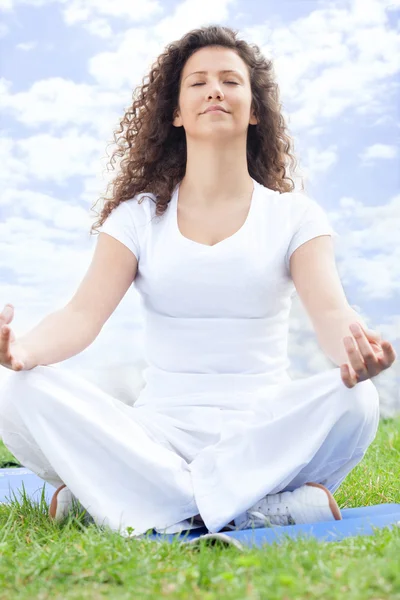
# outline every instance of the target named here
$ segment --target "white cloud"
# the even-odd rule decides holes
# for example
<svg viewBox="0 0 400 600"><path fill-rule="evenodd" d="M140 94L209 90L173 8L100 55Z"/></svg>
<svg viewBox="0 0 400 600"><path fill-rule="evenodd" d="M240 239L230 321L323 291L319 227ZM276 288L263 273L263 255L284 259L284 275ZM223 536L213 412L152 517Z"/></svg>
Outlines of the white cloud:
<svg viewBox="0 0 400 600"><path fill-rule="evenodd" d="M69 178L75 176L84 176L92 170L96 169L103 146L99 140L89 135L80 133L75 129L68 131L64 136L60 137L44 134L38 134L19 140L15 144L17 151L24 161L26 172L39 180L62 184Z"/></svg>
<svg viewBox="0 0 400 600"><path fill-rule="evenodd" d="M12 10L14 8L15 0L0 0L0 10L5 11L3 12L8 12Z"/></svg>
<svg viewBox="0 0 400 600"><path fill-rule="evenodd" d="M91 34L103 38L108 38L113 37L114 33L110 25L106 19L102 18L94 18L88 21L85 25L85 29Z"/></svg>
<svg viewBox="0 0 400 600"><path fill-rule="evenodd" d="M336 163L338 159L338 148L336 144L332 144L327 148L322 150L316 147L307 148L304 154L305 156L305 164L304 173L311 183L315 181L319 174L323 174L329 171Z"/></svg>
<svg viewBox="0 0 400 600"><path fill-rule="evenodd" d="M236 8L237 4L237 0L220 0L216 3L215 0L184 0L174 6L170 14L155 24L151 34L157 37L160 41L162 45L169 43L173 40L179 38L193 28L213 23L225 23L230 17L229 8Z"/></svg>
<svg viewBox="0 0 400 600"><path fill-rule="evenodd" d="M350 110L372 114L384 112L387 106L388 93L396 89L396 83L384 80L399 72L400 32L389 26L385 6L377 0L369 0L365 2L354 1L348 8L336 8L332 5L316 9L307 15L287 23L257 25L254 29L254 37L258 40L263 39L269 42L261 45L265 55L273 58L277 77L283 98L291 102L295 108L291 113L291 124L295 129L303 130L322 125ZM244 30L246 38L252 37L253 26Z"/></svg>
<svg viewBox="0 0 400 600"><path fill-rule="evenodd" d="M0 205L1 203L4 191L9 186L15 186L15 187L26 184L28 181L28 176L26 166L18 155L17 142L10 137L0 137L0 162L1 166L0 173L0 185L3 192L0 196Z"/></svg>
<svg viewBox="0 0 400 600"><path fill-rule="evenodd" d="M338 202L341 209L330 216L333 227L338 231L342 232L336 247L340 276L344 286L355 285L361 295L373 300L393 298L400 293L400 247L398 242L400 227L400 195L396 195L386 205L380 197L381 205L367 206L359 201L347 197L343 198Z"/></svg>
<svg viewBox="0 0 400 600"><path fill-rule="evenodd" d="M140 83L147 70L146 64L150 69L151 55L156 54L161 50L160 46L155 37L151 37L147 28L137 28L127 30L121 37L117 50L112 50L103 52L96 55L89 60L88 67L88 72L104 90L118 90L126 86L132 88Z"/></svg>
<svg viewBox="0 0 400 600"><path fill-rule="evenodd" d="M83 22L88 22L96 16L119 18L129 21L135 22L147 20L151 17L154 18L160 15L163 11L160 3L156 0L114 0L111 2L108 0L69 0L65 7L63 14L67 24L73 24Z"/></svg>
<svg viewBox="0 0 400 600"><path fill-rule="evenodd" d="M18 50L25 51L30 51L36 48L38 44L38 42L36 41L32 41L30 42L25 42L17 44L16 47Z"/></svg>
<svg viewBox="0 0 400 600"><path fill-rule="evenodd" d="M12 82L5 79L0 79L0 109L10 114L19 122L28 127L37 129L45 125L55 131L71 125L75 127L89 126L103 138L110 134L112 126L116 124L118 115L123 109L123 98L120 93L107 91L96 85L75 82L58 77L54 77L34 82L27 91L12 93Z"/></svg>
<svg viewBox="0 0 400 600"><path fill-rule="evenodd" d="M72 198L67 202L47 194L28 190L8 189L4 191L1 204L3 213L9 214L16 219L20 219L22 223L26 221L30 224L30 219L38 219L42 224L45 222L69 231L76 236L78 232L80 233L88 227L88 217L87 210L75 202ZM70 241L77 241L74 238ZM55 231L57 234L62 232Z"/></svg>
<svg viewBox="0 0 400 600"><path fill-rule="evenodd" d="M363 161L369 161L372 159L390 159L398 157L398 148L393 145L378 143L376 143L364 149L362 153L358 154Z"/></svg>

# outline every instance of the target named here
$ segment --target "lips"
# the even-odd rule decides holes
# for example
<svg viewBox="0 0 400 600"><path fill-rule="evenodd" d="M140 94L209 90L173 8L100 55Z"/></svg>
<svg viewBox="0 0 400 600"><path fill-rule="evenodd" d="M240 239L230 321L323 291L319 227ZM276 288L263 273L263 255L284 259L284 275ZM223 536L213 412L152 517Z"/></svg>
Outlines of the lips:
<svg viewBox="0 0 400 600"><path fill-rule="evenodd" d="M227 112L226 110L219 106L210 106L205 110L205 114L207 112L216 111Z"/></svg>

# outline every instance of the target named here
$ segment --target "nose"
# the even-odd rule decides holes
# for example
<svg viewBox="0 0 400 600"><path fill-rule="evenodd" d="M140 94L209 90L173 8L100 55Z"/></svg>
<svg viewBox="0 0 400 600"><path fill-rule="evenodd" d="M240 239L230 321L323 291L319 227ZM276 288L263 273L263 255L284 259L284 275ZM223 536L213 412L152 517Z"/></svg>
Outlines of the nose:
<svg viewBox="0 0 400 600"><path fill-rule="evenodd" d="M213 98L215 97L220 99L224 97L222 90L218 87L220 86L216 86L213 94L211 91L208 95L208 99Z"/></svg>
<svg viewBox="0 0 400 600"><path fill-rule="evenodd" d="M220 93L216 94L217 95L213 94L215 95L211 94L210 93L209 98L213 98L215 97L219 99L222 99L223 97L224 96Z"/></svg>

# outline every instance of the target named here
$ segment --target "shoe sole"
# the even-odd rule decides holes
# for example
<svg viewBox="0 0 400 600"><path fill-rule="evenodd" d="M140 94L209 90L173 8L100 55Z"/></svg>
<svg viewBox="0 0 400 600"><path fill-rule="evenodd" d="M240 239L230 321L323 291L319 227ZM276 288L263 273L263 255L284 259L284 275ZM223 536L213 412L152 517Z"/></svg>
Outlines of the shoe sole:
<svg viewBox="0 0 400 600"><path fill-rule="evenodd" d="M56 491L53 495L50 505L49 510L49 515L53 520L56 519L57 510L58 504L58 495L61 490L66 487L66 484L62 484Z"/></svg>
<svg viewBox="0 0 400 600"><path fill-rule="evenodd" d="M199 549L203 543L208 546L234 547L242 552L244 549L243 545L238 540L223 533L218 532L216 533L211 533L205 534L184 543L192 547Z"/></svg>
<svg viewBox="0 0 400 600"><path fill-rule="evenodd" d="M307 482L309 483L304 484L313 487L317 487L324 490L328 497L329 501L329 506L333 515L336 521L337 520L342 520L342 517L340 509L337 503L332 494L326 487L321 484L316 483L312 482Z"/></svg>

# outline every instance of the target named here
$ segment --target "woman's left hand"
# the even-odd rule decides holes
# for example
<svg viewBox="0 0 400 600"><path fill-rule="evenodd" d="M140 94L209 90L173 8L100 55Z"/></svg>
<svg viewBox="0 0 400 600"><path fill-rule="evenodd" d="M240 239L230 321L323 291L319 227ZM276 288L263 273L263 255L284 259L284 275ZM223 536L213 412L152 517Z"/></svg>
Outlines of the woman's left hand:
<svg viewBox="0 0 400 600"><path fill-rule="evenodd" d="M382 371L389 368L396 359L396 354L392 345L387 341L382 339L378 332L365 328L358 323L352 323L349 328L353 336L342 338L349 358L349 363L345 363L341 365L341 376L346 387L351 388L357 384L365 380L376 376Z"/></svg>

